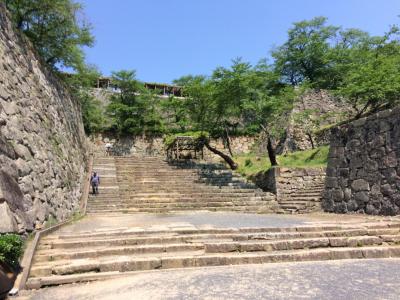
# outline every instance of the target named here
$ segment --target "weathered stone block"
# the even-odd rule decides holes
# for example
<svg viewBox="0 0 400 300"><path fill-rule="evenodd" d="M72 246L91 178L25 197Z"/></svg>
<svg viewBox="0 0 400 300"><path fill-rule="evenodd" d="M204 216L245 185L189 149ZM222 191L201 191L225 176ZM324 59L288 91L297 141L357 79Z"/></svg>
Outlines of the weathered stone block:
<svg viewBox="0 0 400 300"><path fill-rule="evenodd" d="M13 215L8 205L5 201L0 200L0 233L9 233L16 232L18 229L17 224Z"/></svg>
<svg viewBox="0 0 400 300"><path fill-rule="evenodd" d="M12 146L5 138L0 135L0 154L3 154L12 159L15 159L15 152Z"/></svg>
<svg viewBox="0 0 400 300"><path fill-rule="evenodd" d="M9 206L13 211L19 209L19 210L23 210L23 195L17 182L8 174L3 171L0 171L0 200L6 201L7 202Z"/></svg>
<svg viewBox="0 0 400 300"><path fill-rule="evenodd" d="M337 178L335 177L326 177L326 179L325 184L327 188L337 188L339 187Z"/></svg>
<svg viewBox="0 0 400 300"><path fill-rule="evenodd" d="M369 198L369 193L364 191L360 191L362 192L357 192L354 194L354 198L360 207L360 205L363 205L363 203L367 203L369 201L370 197Z"/></svg>
<svg viewBox="0 0 400 300"><path fill-rule="evenodd" d="M352 182L351 187L354 191L368 191L370 190L370 186L368 182L363 179L357 179Z"/></svg>

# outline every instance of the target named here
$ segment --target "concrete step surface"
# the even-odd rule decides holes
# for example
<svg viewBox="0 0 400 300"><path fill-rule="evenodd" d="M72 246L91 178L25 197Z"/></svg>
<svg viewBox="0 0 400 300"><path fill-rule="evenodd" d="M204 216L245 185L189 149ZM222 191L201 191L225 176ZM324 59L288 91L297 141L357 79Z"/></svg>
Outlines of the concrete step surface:
<svg viewBox="0 0 400 300"><path fill-rule="evenodd" d="M146 230L135 228L80 232L54 233L41 240L36 252L27 287L36 288L48 285L86 281L92 278L100 279L116 272L129 272L161 269L261 263L288 262L320 260L400 257L400 223L392 222L343 225L313 225L309 226L265 228L261 227L237 228L214 228L204 229Z"/></svg>

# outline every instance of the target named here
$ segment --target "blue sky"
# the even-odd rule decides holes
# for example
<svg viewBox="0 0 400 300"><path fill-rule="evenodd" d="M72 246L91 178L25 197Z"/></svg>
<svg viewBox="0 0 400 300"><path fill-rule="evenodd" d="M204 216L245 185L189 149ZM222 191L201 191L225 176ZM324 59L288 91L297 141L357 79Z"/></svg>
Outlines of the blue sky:
<svg viewBox="0 0 400 300"><path fill-rule="evenodd" d="M96 43L93 48L85 49L88 62L97 65L103 74L108 75L113 71L124 69L135 69L139 80L169 83L182 75L193 74L210 74L216 66L229 66L232 58L239 57L254 64L262 58L268 57L272 47L282 44L286 38L286 33L293 22L320 16L329 17L329 23L347 28L359 28L374 34L382 34L393 24L400 24L400 0L241 0L80 0L85 6L86 17L93 24Z"/></svg>

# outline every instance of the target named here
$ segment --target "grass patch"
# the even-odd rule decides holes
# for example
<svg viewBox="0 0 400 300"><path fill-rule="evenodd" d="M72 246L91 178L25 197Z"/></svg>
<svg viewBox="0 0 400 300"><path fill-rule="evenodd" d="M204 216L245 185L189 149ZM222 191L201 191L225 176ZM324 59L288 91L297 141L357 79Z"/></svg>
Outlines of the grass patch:
<svg viewBox="0 0 400 300"><path fill-rule="evenodd" d="M318 148L310 150L289 153L285 155L281 155L277 157L278 162L280 167L299 168L326 167L327 163L329 150L329 146L323 146ZM243 175L247 177L255 174L259 172L268 170L271 166L269 159L267 155L259 156L253 153L245 154L238 155L234 157L235 161L239 164L238 172Z"/></svg>
<svg viewBox="0 0 400 300"><path fill-rule="evenodd" d="M45 226L44 228L46 229L56 225L59 223L57 219L52 215L49 215L48 219L45 222Z"/></svg>

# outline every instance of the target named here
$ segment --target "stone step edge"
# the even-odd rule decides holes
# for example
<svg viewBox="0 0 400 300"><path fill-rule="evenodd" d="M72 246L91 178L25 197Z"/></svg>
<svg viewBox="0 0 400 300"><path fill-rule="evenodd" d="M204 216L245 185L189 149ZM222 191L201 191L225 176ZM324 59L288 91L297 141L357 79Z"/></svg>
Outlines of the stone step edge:
<svg viewBox="0 0 400 300"><path fill-rule="evenodd" d="M93 234L85 232L81 234L65 234L49 236L44 238L43 241L50 241L64 239L68 241L79 239L114 237L128 236L133 237L155 237L170 236L175 237L179 236L206 235L255 235L260 236L263 234L279 234L314 233L329 234L340 233L347 234L357 232L358 234L363 233L367 236L369 232L374 235L382 235L376 232L382 230L397 230L400 228L400 224L370 225L358 226L354 225L332 226L306 226L284 227L252 227L236 228L214 229L188 229L150 230L143 230L105 233L101 232Z"/></svg>
<svg viewBox="0 0 400 300"><path fill-rule="evenodd" d="M318 261L352 259L400 258L400 246L395 246L365 247L306 250L293 251L290 253L270 253L262 255L247 254L212 255L193 257L171 257L152 260L155 266L152 266L152 261L146 260L142 261L143 265L149 264L150 269L142 269L147 272L156 269L168 269L191 268L231 265L272 263L287 262ZM56 275L44 277L29 278L27 284L27 288L32 289L37 289L46 286L88 281L96 280L113 276L136 274L141 270L124 272L118 271L107 271L105 267L104 272L92 273L88 274ZM135 261L134 265L140 265L140 261ZM113 266L116 266L114 262ZM222 258L222 260L217 259Z"/></svg>
<svg viewBox="0 0 400 300"><path fill-rule="evenodd" d="M213 253L245 252L266 251L264 252L322 248L339 247L359 247L385 245L398 245L400 242L400 232L396 235L387 235L377 236L367 235L361 236L307 237L299 237L275 239L252 239L234 240L227 238L193 239L186 241L175 241L171 243L127 245L111 246L106 248L102 247L82 249L68 248L44 249L39 249L34 258L34 264L38 264L49 263L55 261L71 260L85 258L105 257L127 255L131 256L135 255L165 253L203 250L206 253Z"/></svg>

